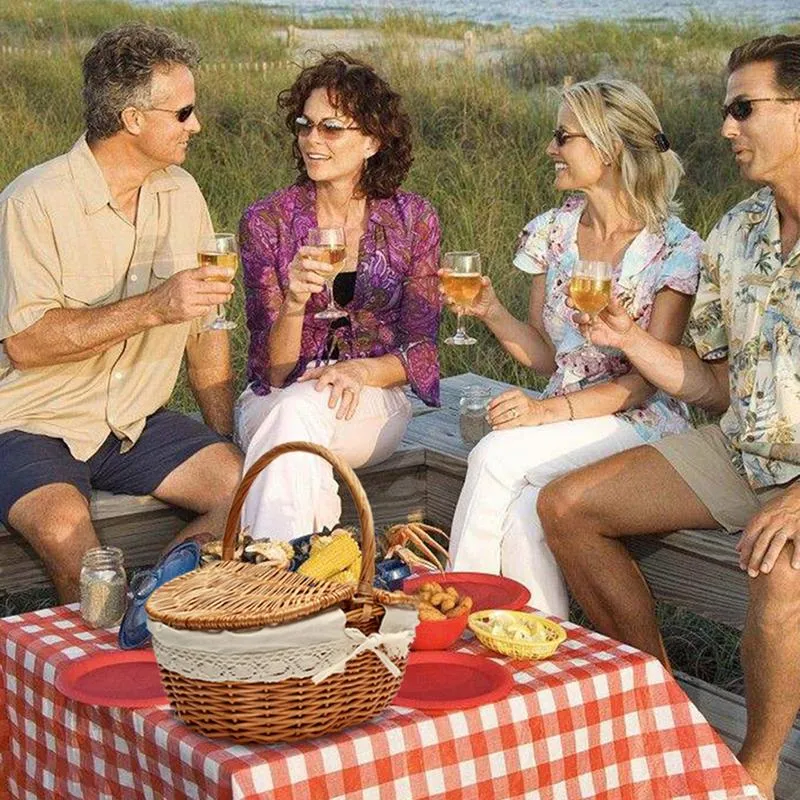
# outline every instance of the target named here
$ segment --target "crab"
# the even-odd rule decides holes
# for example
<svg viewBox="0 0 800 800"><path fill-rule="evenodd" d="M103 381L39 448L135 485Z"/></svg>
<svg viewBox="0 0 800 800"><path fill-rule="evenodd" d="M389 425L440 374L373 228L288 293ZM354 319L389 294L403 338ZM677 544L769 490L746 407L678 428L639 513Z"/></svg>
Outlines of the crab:
<svg viewBox="0 0 800 800"><path fill-rule="evenodd" d="M384 532L385 539L388 546L384 558L388 559L394 556L399 558L410 567L419 566L445 572L434 550L441 554L445 559L445 563L449 563L450 559L448 552L431 534L435 534L449 540L448 534L438 528L418 522L410 522L393 525ZM411 550L406 544L414 547L423 554L421 555Z"/></svg>

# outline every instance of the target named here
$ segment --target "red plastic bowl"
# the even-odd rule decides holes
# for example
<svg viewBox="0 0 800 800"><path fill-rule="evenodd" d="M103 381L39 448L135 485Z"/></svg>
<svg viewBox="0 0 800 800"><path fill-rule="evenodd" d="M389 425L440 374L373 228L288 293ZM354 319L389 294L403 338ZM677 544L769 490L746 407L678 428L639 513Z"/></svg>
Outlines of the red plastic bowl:
<svg viewBox="0 0 800 800"><path fill-rule="evenodd" d="M469 615L465 614L443 620L427 621L420 621L417 626L414 640L411 646L411 650L442 650L446 649L459 639L466 627Z"/></svg>

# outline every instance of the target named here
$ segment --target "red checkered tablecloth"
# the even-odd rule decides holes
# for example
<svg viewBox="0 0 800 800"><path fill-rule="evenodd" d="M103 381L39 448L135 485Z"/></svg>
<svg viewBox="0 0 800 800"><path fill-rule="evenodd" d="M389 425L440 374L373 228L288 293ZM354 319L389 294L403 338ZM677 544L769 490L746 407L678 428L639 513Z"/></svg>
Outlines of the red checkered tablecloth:
<svg viewBox="0 0 800 800"><path fill-rule="evenodd" d="M550 661L526 662L496 659L514 669L515 689L503 700L471 710L431 713L391 707L369 724L296 745L254 746L225 745L195 734L178 721L167 706L133 710L88 706L65 698L54 688L55 673L66 661L117 645L115 632L87 629L72 605L0 620L5 705L11 744L4 758L10 797L37 800L54 797L99 800L211 798L293 800L348 798L371 800L524 798L531 800L623 799L722 800L759 796L742 767L660 664L642 653L569 623L568 639ZM465 641L462 651L486 653L475 640Z"/></svg>

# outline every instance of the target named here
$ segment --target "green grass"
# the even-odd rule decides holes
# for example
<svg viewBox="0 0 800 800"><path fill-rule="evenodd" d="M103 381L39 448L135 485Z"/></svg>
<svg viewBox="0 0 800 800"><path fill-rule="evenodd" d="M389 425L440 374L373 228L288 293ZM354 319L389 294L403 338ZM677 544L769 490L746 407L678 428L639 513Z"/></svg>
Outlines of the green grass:
<svg viewBox="0 0 800 800"><path fill-rule="evenodd" d="M579 23L521 33L477 27L478 42L505 43L504 57L485 67L474 67L457 58L432 63L425 53L410 57L414 36L462 38L468 24L443 22L424 15L384 14L378 21L362 16L308 22L250 5L159 7L95 0L31 0L0 5L0 43L29 50L0 56L0 126L4 138L0 169L1 186L28 167L66 151L81 132L80 58L98 32L126 20L142 20L169 26L199 41L205 62L198 76L198 104L204 131L194 141L186 166L202 186L218 228L235 229L242 210L255 199L293 181L289 139L275 110L275 96L297 74L283 36L287 24L335 28L375 28L384 34L384 45L370 45L365 53L403 94L416 131L415 162L405 187L429 197L441 215L444 249L479 248L499 294L514 313L524 316L529 282L510 263L518 231L531 217L558 202L544 150L552 130L557 102L553 91L569 76L579 79L601 74L631 79L641 84L658 107L664 128L688 171L679 193L685 222L705 235L724 210L753 190L740 182L718 129L724 62L731 47L764 31L752 25L726 23L696 14L684 22ZM671 655L677 667L727 687L740 685L735 633L674 609L661 609ZM441 348L443 374L473 371L524 386L542 387L542 379L511 362L475 320L469 325L480 341L474 348ZM242 323L234 333L235 365L241 387L246 339L240 290L228 314ZM30 608L50 601L34 592L32 597L0 598L6 609ZM266 73L212 67L219 62L270 62ZM194 404L182 377L174 395L173 407L192 411ZM455 320L446 314L442 334L451 333ZM781 30L799 33L797 24Z"/></svg>

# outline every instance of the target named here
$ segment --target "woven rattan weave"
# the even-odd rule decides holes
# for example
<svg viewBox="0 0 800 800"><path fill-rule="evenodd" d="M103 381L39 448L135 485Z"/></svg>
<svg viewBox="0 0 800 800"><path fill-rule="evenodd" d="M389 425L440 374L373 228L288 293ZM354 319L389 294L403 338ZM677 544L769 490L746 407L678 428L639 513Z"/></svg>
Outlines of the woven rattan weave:
<svg viewBox="0 0 800 800"><path fill-rule="evenodd" d="M373 518L364 490L351 468L324 447L304 442L292 442L276 447L257 460L244 477L233 502L225 529L222 560L170 582L152 594L145 609L151 618L176 629L191 631L238 630L283 624L337 606L344 611L348 625L367 635L377 630L386 604L414 604L412 599L400 593L381 592L373 589L375 546ZM183 722L207 736L245 742L288 742L320 735L368 720L388 705L401 683L407 655L390 659L400 672L393 676L375 653L367 650L348 660L344 671L314 684L311 678L291 678L272 683L227 683L198 680L161 667L162 679L172 705ZM358 586L319 581L274 568L232 561L242 505L257 475L276 458L290 452L310 452L329 461L343 479L353 497L360 517L362 564Z"/></svg>

